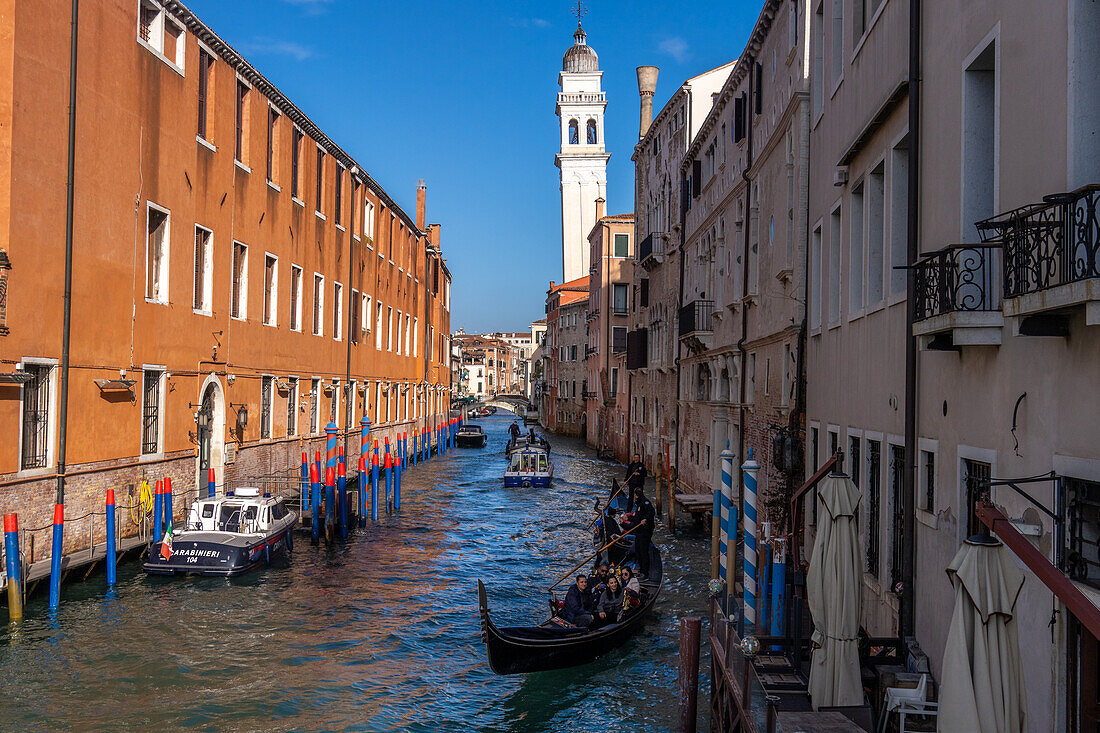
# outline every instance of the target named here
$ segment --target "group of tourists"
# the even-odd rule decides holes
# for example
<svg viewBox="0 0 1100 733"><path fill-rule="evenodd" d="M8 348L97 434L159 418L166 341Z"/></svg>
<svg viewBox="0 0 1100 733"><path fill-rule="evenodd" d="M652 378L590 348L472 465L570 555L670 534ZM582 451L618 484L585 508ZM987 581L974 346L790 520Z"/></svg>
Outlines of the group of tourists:
<svg viewBox="0 0 1100 733"><path fill-rule="evenodd" d="M595 529L597 539L602 549L591 575L578 575L566 596L560 617L575 626L595 628L619 621L632 610L641 605L642 589L638 579L648 580L650 569L650 546L656 518L655 508L643 493L646 469L636 453L627 468L625 492L627 506L620 522L616 517L621 513L610 500L597 521ZM637 577L631 568L625 565L632 558L637 568Z"/></svg>

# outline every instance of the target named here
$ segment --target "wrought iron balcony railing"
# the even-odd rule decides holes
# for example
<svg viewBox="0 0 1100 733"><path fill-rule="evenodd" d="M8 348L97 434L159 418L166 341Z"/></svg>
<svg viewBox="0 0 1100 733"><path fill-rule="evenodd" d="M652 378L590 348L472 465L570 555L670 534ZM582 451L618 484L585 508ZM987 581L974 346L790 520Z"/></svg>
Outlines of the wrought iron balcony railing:
<svg viewBox="0 0 1100 733"><path fill-rule="evenodd" d="M582 392L582 397L585 399L598 399L598 394L594 391L590 391L586 390Z"/></svg>
<svg viewBox="0 0 1100 733"><path fill-rule="evenodd" d="M597 347L593 346L586 345L584 350L585 358L597 354Z"/></svg>
<svg viewBox="0 0 1100 733"><path fill-rule="evenodd" d="M678 317L679 327L678 332L680 339L693 333L708 333L712 331L712 318L714 310L714 300L696 300L680 308Z"/></svg>
<svg viewBox="0 0 1100 733"><path fill-rule="evenodd" d="M1092 184L1073 192L1047 195L1041 203L1031 204L976 223L983 241L1000 241L1003 247L1004 265L1004 294L1006 298L1013 298L1067 284L1100 277L1100 184Z"/></svg>
<svg viewBox="0 0 1100 733"><path fill-rule="evenodd" d="M652 232L644 238L638 246L637 254L638 262L644 264L651 258L664 254L665 247L664 244L665 234L662 232Z"/></svg>
<svg viewBox="0 0 1100 733"><path fill-rule="evenodd" d="M915 273L916 320L919 321L947 313L961 311L997 311L1001 308L1000 262L999 247L992 245L956 245L926 255L914 265Z"/></svg>

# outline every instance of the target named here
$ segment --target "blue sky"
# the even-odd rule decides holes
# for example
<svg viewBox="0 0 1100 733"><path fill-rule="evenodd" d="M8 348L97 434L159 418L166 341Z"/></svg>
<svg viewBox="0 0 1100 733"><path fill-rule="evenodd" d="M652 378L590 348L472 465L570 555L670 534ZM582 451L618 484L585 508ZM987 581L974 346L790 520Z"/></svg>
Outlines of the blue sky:
<svg viewBox="0 0 1100 733"><path fill-rule="evenodd" d="M385 3L356 0L188 0L187 5L267 76L340 145L350 152L410 215L415 213L415 186L419 177L427 180L427 221L441 223L444 255L453 274L452 329L523 331L540 316L549 280L561 281L560 197L554 157L559 139L554 104L562 54L571 44L576 21L566 0L557 3L409 1ZM608 212L619 213L633 209L633 166L629 158L637 138L638 103L635 66L648 63L661 67L655 105L658 110L685 78L733 59L740 50L759 12L759 2L668 3L590 2L584 24L589 43L598 52L607 96Z"/></svg>

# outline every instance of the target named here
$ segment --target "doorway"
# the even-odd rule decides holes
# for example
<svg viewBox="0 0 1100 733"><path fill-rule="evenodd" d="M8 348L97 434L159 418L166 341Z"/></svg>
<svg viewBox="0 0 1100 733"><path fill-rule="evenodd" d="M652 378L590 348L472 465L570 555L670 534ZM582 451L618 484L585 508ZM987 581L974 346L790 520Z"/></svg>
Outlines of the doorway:
<svg viewBox="0 0 1100 733"><path fill-rule="evenodd" d="M205 496L210 467L215 470L215 484L223 484L225 407L223 390L219 381L215 375L209 375L203 384L197 422L198 427L197 436L198 446L196 468L196 484L199 496Z"/></svg>

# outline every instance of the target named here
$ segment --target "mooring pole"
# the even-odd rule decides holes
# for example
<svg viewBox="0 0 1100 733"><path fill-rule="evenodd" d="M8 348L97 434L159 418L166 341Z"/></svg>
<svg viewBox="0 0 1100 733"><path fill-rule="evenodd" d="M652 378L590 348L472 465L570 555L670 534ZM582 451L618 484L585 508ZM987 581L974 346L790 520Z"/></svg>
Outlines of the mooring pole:
<svg viewBox="0 0 1100 733"><path fill-rule="evenodd" d="M214 498L216 491L216 475L214 467L210 467L208 470L208 480L207 484L208 492L208 498Z"/></svg>
<svg viewBox="0 0 1100 733"><path fill-rule="evenodd" d="M59 608L64 526L64 506L59 503L55 505L53 524L51 566L49 593L49 611L55 611Z"/></svg>
<svg viewBox="0 0 1100 733"><path fill-rule="evenodd" d="M331 465L326 466L325 483L325 516L324 518L326 543L330 545L333 540L335 517L335 467Z"/></svg>
<svg viewBox="0 0 1100 733"><path fill-rule="evenodd" d="M697 617L681 618L680 631L680 645L679 649L680 663L678 683L679 707L679 723L678 732L683 733L695 733L697 712L698 680L698 672L700 648L701 619Z"/></svg>
<svg viewBox="0 0 1100 733"><path fill-rule="evenodd" d="M312 528L311 544L316 545L319 543L320 530L320 480L318 468L318 463L310 465L311 491Z"/></svg>
<svg viewBox="0 0 1100 733"><path fill-rule="evenodd" d="M371 519L376 522L378 519L378 485L379 461L377 439L374 442L374 451L372 456L371 477L372 490L371 491Z"/></svg>
<svg viewBox="0 0 1100 733"><path fill-rule="evenodd" d="M385 504L387 513L391 513L392 471L393 467L390 449L389 438L385 437L385 442L384 463L383 468L385 484Z"/></svg>
<svg viewBox="0 0 1100 733"><path fill-rule="evenodd" d="M163 504L164 518L163 523L166 532L171 529L173 518L173 501L171 477L164 478L164 491Z"/></svg>
<svg viewBox="0 0 1100 733"><path fill-rule="evenodd" d="M106 493L105 508L106 530L106 544L105 563L108 589L115 588L117 577L116 530L116 510L115 497L113 489L108 488Z"/></svg>
<svg viewBox="0 0 1100 733"><path fill-rule="evenodd" d="M395 512L400 509L401 481L402 477L402 465L401 452L399 449L395 455L394 476L394 486L393 507Z"/></svg>
<svg viewBox="0 0 1100 733"><path fill-rule="evenodd" d="M9 621L19 621L23 618L22 599L21 564L18 531L18 514L10 513L4 515L5 550L7 579L7 588L9 617Z"/></svg>
<svg viewBox="0 0 1100 733"><path fill-rule="evenodd" d="M303 514L307 504L311 502L309 479L308 452L303 451L302 455L301 474L301 483L300 510Z"/></svg>
<svg viewBox="0 0 1100 733"><path fill-rule="evenodd" d="M348 534L348 513L346 479L346 464L341 446L341 453L338 465L338 491L339 531L342 539L346 539Z"/></svg>

